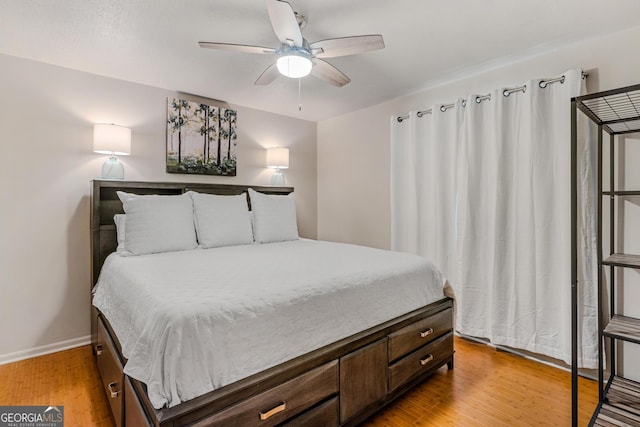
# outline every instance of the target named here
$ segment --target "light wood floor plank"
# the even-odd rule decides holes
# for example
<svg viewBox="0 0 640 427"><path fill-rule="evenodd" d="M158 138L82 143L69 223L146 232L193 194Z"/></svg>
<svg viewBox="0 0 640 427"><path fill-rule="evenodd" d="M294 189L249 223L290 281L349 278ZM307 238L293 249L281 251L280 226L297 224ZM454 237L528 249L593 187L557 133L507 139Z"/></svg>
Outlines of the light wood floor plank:
<svg viewBox="0 0 640 427"><path fill-rule="evenodd" d="M365 423L364 427L416 427L421 426L454 427L571 426L571 412L570 373L511 354L495 350L490 347L455 337L455 369L449 372L444 366L430 378ZM67 426L113 426L106 398L102 390L98 372L89 346L79 348L0 366L0 405L64 405ZM591 380L580 379L580 392L579 425L586 425L597 402L597 384Z"/></svg>

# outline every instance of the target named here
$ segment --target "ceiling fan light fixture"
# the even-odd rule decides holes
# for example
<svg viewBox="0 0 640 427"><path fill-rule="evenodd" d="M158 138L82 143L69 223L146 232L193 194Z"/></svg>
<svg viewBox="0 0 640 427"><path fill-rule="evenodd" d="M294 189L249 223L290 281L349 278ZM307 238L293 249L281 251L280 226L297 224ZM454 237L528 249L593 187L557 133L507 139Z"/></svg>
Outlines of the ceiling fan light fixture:
<svg viewBox="0 0 640 427"><path fill-rule="evenodd" d="M276 65L279 72L283 75L290 78L301 78L307 76L311 71L313 65L309 57L301 52L289 51L278 58Z"/></svg>

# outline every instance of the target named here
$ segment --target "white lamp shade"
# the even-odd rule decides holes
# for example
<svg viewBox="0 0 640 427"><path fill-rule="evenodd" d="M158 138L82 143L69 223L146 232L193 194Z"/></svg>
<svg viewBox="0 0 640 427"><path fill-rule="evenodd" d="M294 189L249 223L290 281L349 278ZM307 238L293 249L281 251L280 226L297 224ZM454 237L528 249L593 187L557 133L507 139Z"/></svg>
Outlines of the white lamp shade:
<svg viewBox="0 0 640 427"><path fill-rule="evenodd" d="M287 148L277 147L267 148L267 167L272 168L287 169L289 166L289 151Z"/></svg>
<svg viewBox="0 0 640 427"><path fill-rule="evenodd" d="M308 75L312 68L312 62L308 57L295 54L289 54L278 58L276 64L278 71L283 75L292 78L300 78Z"/></svg>
<svg viewBox="0 0 640 427"><path fill-rule="evenodd" d="M93 151L102 154L125 155L129 155L131 151L131 129L125 127L112 124L94 124L93 141Z"/></svg>

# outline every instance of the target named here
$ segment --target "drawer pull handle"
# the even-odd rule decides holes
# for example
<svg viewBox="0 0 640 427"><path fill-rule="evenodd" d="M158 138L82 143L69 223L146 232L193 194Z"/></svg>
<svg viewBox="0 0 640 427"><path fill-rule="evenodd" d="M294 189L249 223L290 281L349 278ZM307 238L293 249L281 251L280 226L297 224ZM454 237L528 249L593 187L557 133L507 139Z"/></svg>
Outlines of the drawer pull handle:
<svg viewBox="0 0 640 427"><path fill-rule="evenodd" d="M116 398L119 396L120 392L116 390L117 384L116 382L113 382L108 384L108 388L110 393L110 397L112 398Z"/></svg>
<svg viewBox="0 0 640 427"><path fill-rule="evenodd" d="M432 334L433 334L434 330L431 328L428 329L424 331L420 332L420 337L423 338L424 338Z"/></svg>
<svg viewBox="0 0 640 427"><path fill-rule="evenodd" d="M261 412L259 413L260 419L262 421L266 420L272 416L285 410L286 408L286 402L282 402L282 403L275 407L265 412Z"/></svg>
<svg viewBox="0 0 640 427"><path fill-rule="evenodd" d="M434 359L433 355L429 354L426 358L420 360L420 364L423 366L426 365Z"/></svg>
<svg viewBox="0 0 640 427"><path fill-rule="evenodd" d="M95 346L95 354L98 356L102 355L103 351L103 348L101 344L99 344Z"/></svg>

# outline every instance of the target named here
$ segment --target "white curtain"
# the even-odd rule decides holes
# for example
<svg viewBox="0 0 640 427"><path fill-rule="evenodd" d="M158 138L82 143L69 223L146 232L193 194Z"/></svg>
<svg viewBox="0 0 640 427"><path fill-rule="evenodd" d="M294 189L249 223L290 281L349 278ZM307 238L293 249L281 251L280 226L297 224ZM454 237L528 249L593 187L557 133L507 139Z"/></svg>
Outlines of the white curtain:
<svg viewBox="0 0 640 427"><path fill-rule="evenodd" d="M493 343L527 350L570 362L571 358L570 153L570 98L582 94L584 85L580 69L564 72L565 80L540 88L538 79L526 82L526 91L504 96L503 89L493 91L490 99L478 103L474 94L443 112L438 106L431 107L432 113L419 118L414 111L402 123L392 118L392 249L424 255L439 266L455 290L457 310L456 328L460 333L489 339ZM580 366L597 367L597 332L595 278L595 223L592 215L583 215L579 224L583 233L581 281L581 341ZM590 142L581 139L579 163L583 168L581 200L584 212L593 212L595 187L592 177Z"/></svg>
<svg viewBox="0 0 640 427"><path fill-rule="evenodd" d="M433 261L447 278L451 277L455 267L456 199L457 176L454 168L441 166L454 164L458 153L458 145L448 141L458 141L462 123L462 108L455 108L444 112L438 109L431 114L418 117L416 111L409 114L408 123L399 123L396 118L392 118L392 142L391 165L392 175L391 183L392 225L392 248L421 255Z"/></svg>

